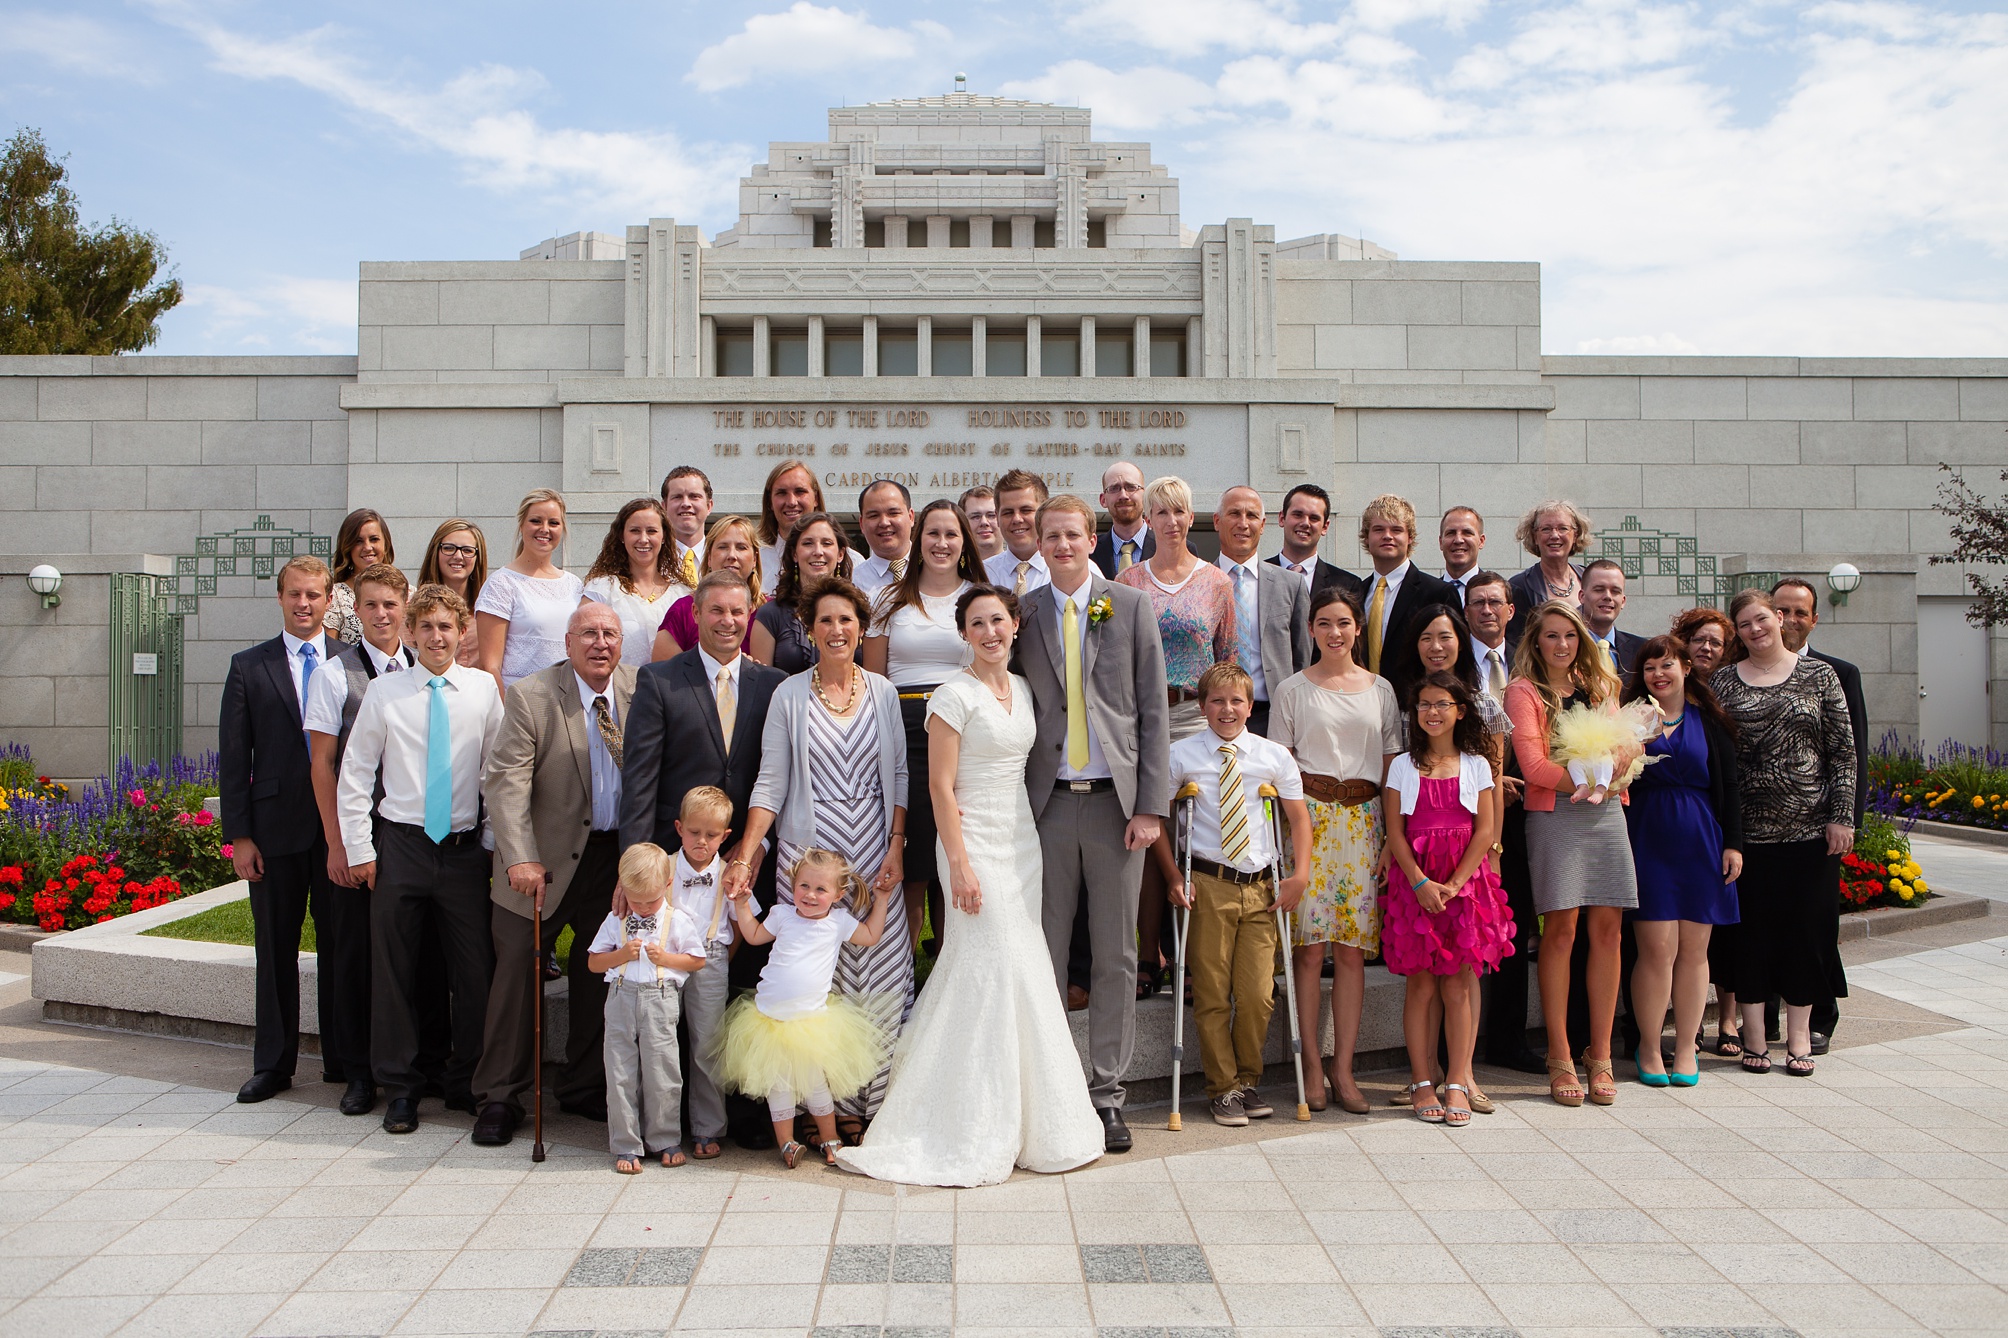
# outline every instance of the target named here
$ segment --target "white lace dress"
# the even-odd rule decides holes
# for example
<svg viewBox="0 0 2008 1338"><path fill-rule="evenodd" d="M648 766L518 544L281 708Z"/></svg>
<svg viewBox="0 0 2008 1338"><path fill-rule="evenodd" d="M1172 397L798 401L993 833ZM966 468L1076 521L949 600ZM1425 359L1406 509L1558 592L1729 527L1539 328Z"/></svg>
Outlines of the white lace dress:
<svg viewBox="0 0 2008 1338"><path fill-rule="evenodd" d="M935 691L928 711L959 729L961 744L955 787L966 850L982 891L981 909L974 916L949 907L944 946L897 1046L889 1092L862 1145L838 1153L841 1165L881 1180L941 1186L975 1186L1005 1181L1016 1166L1053 1174L1091 1163L1104 1153L1104 1131L1087 1093L1081 1060L1074 1046L1041 924L1042 851L1025 789L1025 765L1036 731L1027 682L1015 676L1009 712L981 684L965 673ZM945 879L949 862L937 841L937 857Z"/></svg>

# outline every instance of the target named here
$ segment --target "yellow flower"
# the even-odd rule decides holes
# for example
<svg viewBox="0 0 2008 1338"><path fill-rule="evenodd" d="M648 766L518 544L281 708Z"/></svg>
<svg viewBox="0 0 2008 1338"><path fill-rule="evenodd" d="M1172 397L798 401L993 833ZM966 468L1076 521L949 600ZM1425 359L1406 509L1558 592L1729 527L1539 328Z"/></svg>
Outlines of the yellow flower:
<svg viewBox="0 0 2008 1338"><path fill-rule="evenodd" d="M1890 878L1887 884L1889 890L1893 892L1900 892L1902 887L1901 880L1894 878Z"/></svg>
<svg viewBox="0 0 2008 1338"><path fill-rule="evenodd" d="M1986 800L1981 796L1975 795L1972 801L1972 806L1976 809L1984 807Z"/></svg>
<svg viewBox="0 0 2008 1338"><path fill-rule="evenodd" d="M1908 887L1904 887L1899 890L1898 894L1900 898L1905 901L1909 901L1913 899L1913 891Z"/></svg>
<svg viewBox="0 0 2008 1338"><path fill-rule="evenodd" d="M1915 890L1921 893L1929 892L1929 886L1923 879L1919 878L1914 883Z"/></svg>
<svg viewBox="0 0 2008 1338"><path fill-rule="evenodd" d="M1895 849L1890 849L1885 852L1886 858L1893 861L1901 859L1901 852Z"/></svg>

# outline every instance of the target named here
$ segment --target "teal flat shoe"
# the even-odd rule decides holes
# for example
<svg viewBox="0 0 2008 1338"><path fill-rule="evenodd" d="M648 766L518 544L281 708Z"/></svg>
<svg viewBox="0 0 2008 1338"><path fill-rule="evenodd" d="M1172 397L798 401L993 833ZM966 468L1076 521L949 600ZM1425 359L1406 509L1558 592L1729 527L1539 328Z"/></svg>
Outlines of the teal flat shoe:
<svg viewBox="0 0 2008 1338"><path fill-rule="evenodd" d="M1665 1088L1671 1086L1673 1081L1670 1075L1663 1073L1654 1074L1637 1067L1640 1051L1635 1049L1634 1060L1637 1080L1642 1084L1652 1088Z"/></svg>
<svg viewBox="0 0 2008 1338"><path fill-rule="evenodd" d="M1697 1086L1700 1075L1698 1070L1693 1074L1683 1074L1676 1072L1671 1072L1667 1075L1671 1085L1675 1087L1690 1088Z"/></svg>

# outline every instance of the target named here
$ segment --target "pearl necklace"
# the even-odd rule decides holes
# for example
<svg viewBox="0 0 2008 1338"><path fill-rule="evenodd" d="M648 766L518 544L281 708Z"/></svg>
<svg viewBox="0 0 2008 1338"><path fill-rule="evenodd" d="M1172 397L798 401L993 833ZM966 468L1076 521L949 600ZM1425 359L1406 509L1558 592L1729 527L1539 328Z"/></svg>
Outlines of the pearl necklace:
<svg viewBox="0 0 2008 1338"><path fill-rule="evenodd" d="M847 704L842 708L835 706L825 692L819 665L812 669L812 685L817 696L827 710L834 716L842 717L856 706L858 698L858 692L863 670L853 661Z"/></svg>

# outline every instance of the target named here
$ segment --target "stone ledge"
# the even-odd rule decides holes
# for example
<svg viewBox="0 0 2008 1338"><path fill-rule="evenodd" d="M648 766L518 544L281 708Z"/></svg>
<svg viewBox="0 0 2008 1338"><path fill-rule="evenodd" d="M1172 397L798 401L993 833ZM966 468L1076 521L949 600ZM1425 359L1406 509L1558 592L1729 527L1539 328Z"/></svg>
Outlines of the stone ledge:
<svg viewBox="0 0 2008 1338"><path fill-rule="evenodd" d="M1921 819L1909 834L1996 849L2008 850L2008 832Z"/></svg>
<svg viewBox="0 0 2008 1338"><path fill-rule="evenodd" d="M1844 913L1840 918L1839 939L1843 942L1885 937L1943 924L1992 916L1994 903L1985 898L1950 892L1934 893L1925 905L1910 907L1882 907Z"/></svg>

